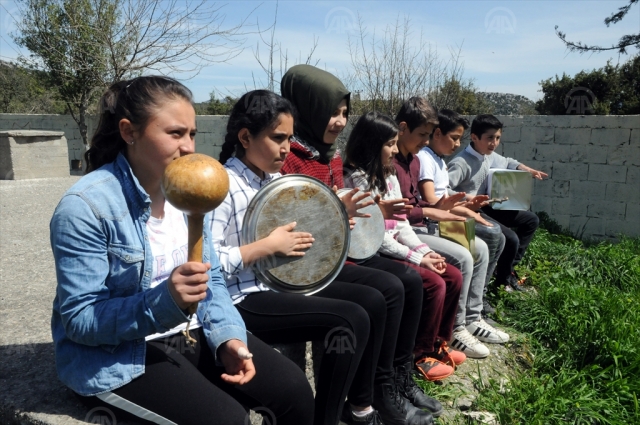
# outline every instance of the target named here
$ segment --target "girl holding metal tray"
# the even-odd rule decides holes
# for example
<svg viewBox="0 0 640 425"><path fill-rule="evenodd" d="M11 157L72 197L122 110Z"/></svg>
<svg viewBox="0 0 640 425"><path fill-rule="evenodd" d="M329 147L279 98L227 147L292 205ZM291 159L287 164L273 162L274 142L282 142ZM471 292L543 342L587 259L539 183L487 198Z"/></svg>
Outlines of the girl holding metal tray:
<svg viewBox="0 0 640 425"><path fill-rule="evenodd" d="M444 258L435 252L419 239L407 221L385 220L386 233L380 251L384 255L417 271L421 275L424 294L421 319L414 351L416 369L428 380L434 381L445 378L453 373L453 366L461 363L467 358L463 353L449 349L446 342L451 339L456 312L462 284L462 276L459 270L446 262ZM354 171L344 178L346 186L359 188L380 196L384 199L396 199L402 196L393 165L393 157L397 154L398 126L390 117L370 111L360 118L351 133L345 149L347 163Z"/></svg>
<svg viewBox="0 0 640 425"><path fill-rule="evenodd" d="M427 410L437 417L442 411L442 406L435 400L426 396L413 380L412 375L413 349L422 307L422 281L415 271L391 260L375 255L344 267L337 279L371 287L383 295L386 303L386 317L379 357L376 367L374 386L374 407L379 410L385 424L419 424L428 422ZM320 180L328 187L338 190L343 188L343 163L337 148L337 139L347 123L350 101L350 93L338 78L327 72L309 65L298 65L289 69L281 80L281 94L293 103L298 112L295 125L295 135L291 143L291 153L287 156L282 170L282 174L304 174ZM357 211L354 200L347 196L342 197L350 217L362 216ZM403 199L378 203L387 216L393 216L394 205Z"/></svg>

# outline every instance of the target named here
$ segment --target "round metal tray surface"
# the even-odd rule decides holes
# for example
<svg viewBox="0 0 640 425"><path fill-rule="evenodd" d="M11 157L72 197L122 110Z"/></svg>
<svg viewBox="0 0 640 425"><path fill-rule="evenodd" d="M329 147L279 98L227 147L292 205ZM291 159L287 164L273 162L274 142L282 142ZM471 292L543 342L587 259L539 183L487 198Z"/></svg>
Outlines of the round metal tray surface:
<svg viewBox="0 0 640 425"><path fill-rule="evenodd" d="M350 234L350 241L348 257L352 259L361 261L372 257L378 251L384 240L385 228L384 216L376 203L359 210L359 212L372 215L368 218L360 217L355 217L356 224ZM348 188L338 190L338 196L340 197L352 190ZM365 202L373 199L369 196L359 202Z"/></svg>
<svg viewBox="0 0 640 425"><path fill-rule="evenodd" d="M331 283L342 269L349 250L349 223L347 213L340 199L325 185L317 179L305 175L289 174L276 179L263 187L249 203L243 224L241 241L243 245L265 238L276 228L295 221L297 224L293 232L310 232L315 240L311 248L301 257L267 256L256 262L252 267L258 279L274 291L305 294L309 295L319 291Z"/></svg>

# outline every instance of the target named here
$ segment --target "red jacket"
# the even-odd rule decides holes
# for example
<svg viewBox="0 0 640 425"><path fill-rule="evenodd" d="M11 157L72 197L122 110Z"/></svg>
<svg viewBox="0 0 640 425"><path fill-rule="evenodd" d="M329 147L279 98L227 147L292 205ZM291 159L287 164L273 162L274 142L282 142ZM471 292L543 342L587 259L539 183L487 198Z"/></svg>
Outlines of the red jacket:
<svg viewBox="0 0 640 425"><path fill-rule="evenodd" d="M317 178L330 187L337 186L338 189L342 189L344 185L342 173L343 173L343 163L338 149L329 163L324 163L320 162L319 154L316 149L299 139L294 137L291 143L290 153L287 156L281 171L282 174L302 174Z"/></svg>

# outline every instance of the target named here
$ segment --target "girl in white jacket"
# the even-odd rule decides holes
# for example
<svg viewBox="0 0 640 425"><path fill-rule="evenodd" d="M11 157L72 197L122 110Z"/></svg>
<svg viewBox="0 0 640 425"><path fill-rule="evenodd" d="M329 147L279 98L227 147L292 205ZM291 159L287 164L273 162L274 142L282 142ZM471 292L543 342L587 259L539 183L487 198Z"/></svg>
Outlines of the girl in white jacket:
<svg viewBox="0 0 640 425"><path fill-rule="evenodd" d="M460 271L452 265L445 263L445 259L420 240L404 217L398 216L399 220L385 220L386 231L384 241L379 251L381 255L402 263L418 272L422 278L424 291L423 307L418 334L414 350L416 369L428 380L440 380L452 374L454 365L462 363L466 357L463 353L455 351L448 347L446 342L451 339L456 311L462 284L462 277ZM392 161L397 152L398 128L396 124L390 117L371 111L360 118L352 131L346 146L345 170L350 170L344 177L345 187L358 187L380 197L384 200L402 198L399 183L396 177Z"/></svg>

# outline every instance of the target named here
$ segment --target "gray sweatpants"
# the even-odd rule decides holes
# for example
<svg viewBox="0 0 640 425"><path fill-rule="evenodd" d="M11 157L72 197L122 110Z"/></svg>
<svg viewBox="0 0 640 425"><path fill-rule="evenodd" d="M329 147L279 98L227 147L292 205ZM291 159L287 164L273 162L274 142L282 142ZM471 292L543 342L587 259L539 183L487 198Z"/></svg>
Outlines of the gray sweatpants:
<svg viewBox="0 0 640 425"><path fill-rule="evenodd" d="M454 328L467 325L472 322L480 319L483 306L483 293L489 260L489 251L486 243L479 238L475 237L476 258L474 259L469 251L461 245L428 233L427 227L413 227L420 240L425 243L436 252L444 257L448 263L460 269L463 281Z"/></svg>

